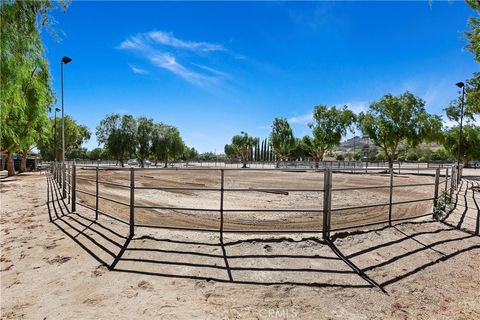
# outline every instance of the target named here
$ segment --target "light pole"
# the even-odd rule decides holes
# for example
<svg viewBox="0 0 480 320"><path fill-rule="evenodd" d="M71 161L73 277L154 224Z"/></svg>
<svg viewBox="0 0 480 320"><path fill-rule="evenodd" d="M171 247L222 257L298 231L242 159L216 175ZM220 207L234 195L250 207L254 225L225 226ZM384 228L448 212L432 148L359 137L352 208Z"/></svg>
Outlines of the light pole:
<svg viewBox="0 0 480 320"><path fill-rule="evenodd" d="M457 85L456 86L462 89L461 111L460 118L459 138L458 151L457 166L457 170L460 170L460 166L459 168L461 155L462 133L463 120L464 110L465 90L465 86L463 82L459 82L455 84ZM460 175L458 175L458 181L461 179Z"/></svg>
<svg viewBox="0 0 480 320"><path fill-rule="evenodd" d="M58 148L57 147L57 135L56 137L57 120L56 113L60 111L60 109L56 107L54 113L54 126L53 124L54 132L54 149L53 147L54 153L54 157L53 157L56 162L57 160L57 153L56 153Z"/></svg>
<svg viewBox="0 0 480 320"><path fill-rule="evenodd" d="M62 111L62 164L65 163L65 135L64 124L65 126L64 117L64 90L63 69L63 65L69 63L73 60L65 55L61 60L61 81Z"/></svg>

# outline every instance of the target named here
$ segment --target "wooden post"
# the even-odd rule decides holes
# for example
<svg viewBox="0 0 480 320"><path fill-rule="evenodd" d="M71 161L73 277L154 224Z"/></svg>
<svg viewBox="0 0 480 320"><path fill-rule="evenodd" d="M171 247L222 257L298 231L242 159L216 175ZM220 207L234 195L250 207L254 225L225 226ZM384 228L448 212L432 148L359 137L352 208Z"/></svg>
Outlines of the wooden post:
<svg viewBox="0 0 480 320"><path fill-rule="evenodd" d="M76 208L76 164L74 160L72 168L72 196L71 211L74 212L75 212Z"/></svg>
<svg viewBox="0 0 480 320"><path fill-rule="evenodd" d="M391 227L392 223L392 214L393 190L393 168L394 167L390 168L390 177L389 196L389 213L388 211L389 217L389 224Z"/></svg>
<svg viewBox="0 0 480 320"><path fill-rule="evenodd" d="M436 169L435 180L435 184L434 195L433 206L434 210L433 210L434 212L436 208L438 203L439 184L440 172L440 168L438 168Z"/></svg>
<svg viewBox="0 0 480 320"><path fill-rule="evenodd" d="M98 216L99 198L99 164L97 160L96 173L96 187L95 208L95 220L98 220Z"/></svg>
<svg viewBox="0 0 480 320"><path fill-rule="evenodd" d="M332 173L332 169L326 168L324 172L324 189L323 212L323 239L328 240L330 237L331 209L331 205Z"/></svg>
<svg viewBox="0 0 480 320"><path fill-rule="evenodd" d="M135 186L134 178L135 179L134 167L131 167L130 170L130 237L134 237L134 216L135 202L134 198Z"/></svg>

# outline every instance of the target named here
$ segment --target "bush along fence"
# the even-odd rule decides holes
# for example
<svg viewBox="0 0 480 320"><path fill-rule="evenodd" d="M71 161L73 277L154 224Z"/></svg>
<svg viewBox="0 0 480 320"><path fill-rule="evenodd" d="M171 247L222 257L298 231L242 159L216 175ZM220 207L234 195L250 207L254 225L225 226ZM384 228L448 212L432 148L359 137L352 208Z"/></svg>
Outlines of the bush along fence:
<svg viewBox="0 0 480 320"><path fill-rule="evenodd" d="M224 233L321 233L324 239L329 240L332 232L376 225L390 225L394 222L414 219L431 215L438 220L440 210L445 207L445 203L451 200L454 192L459 186L462 174L462 166L453 165L447 168L427 168L422 171L434 176L434 182L410 184L394 184L394 169L384 168L361 168L344 170L328 168L313 171L323 175L323 189L291 188L225 188L225 172L234 170L241 171L281 171L285 169L267 169L199 168L121 168L103 167L97 164L94 168L90 166L81 166L73 162L68 164L52 163L50 172L62 195L71 207L71 212L75 212L77 204L94 211L96 221L101 214L128 225L130 238L135 234L135 227L145 227L208 232L218 232L222 238ZM292 209L264 208L254 209L246 208L226 209L224 194L228 192L271 192L275 193L292 191L299 192L320 192L323 196L323 204L315 209ZM302 229L256 229L252 228L239 230L233 229L226 229L224 223L224 216L225 212L244 212L261 214L263 212L304 212L317 213L323 227L312 230ZM204 191L219 192L218 208L200 208L137 204L135 200L136 190L147 190ZM135 185L135 173L143 170L151 170L156 171L160 174L166 170L183 171L207 170L218 174L220 182L218 187L176 187ZM219 224L217 228L203 228L140 224L135 219L136 209L174 210L211 212L219 214ZM389 189L389 198L388 202L355 206L332 208L332 193L365 189ZM388 219L337 228L331 226L332 213L358 209L375 208L388 206ZM389 185L356 186L336 188L331 184L336 173L366 173L374 173L389 174ZM402 201L393 201L393 189L421 186L434 186L432 197ZM425 214L396 218L392 218L392 208L397 205L431 201L433 211ZM99 210L99 198L129 208L129 217L128 222L110 213ZM129 190L129 202L125 202L99 195L99 189L101 185L108 185ZM129 181L123 184L99 179L99 172L103 170L129 172ZM90 206L77 200L77 193L81 193L94 197L96 205ZM78 180L87 181L95 185L95 193L77 188ZM77 176L77 169L95 170L95 178L91 179ZM302 173L306 170L295 169Z"/></svg>

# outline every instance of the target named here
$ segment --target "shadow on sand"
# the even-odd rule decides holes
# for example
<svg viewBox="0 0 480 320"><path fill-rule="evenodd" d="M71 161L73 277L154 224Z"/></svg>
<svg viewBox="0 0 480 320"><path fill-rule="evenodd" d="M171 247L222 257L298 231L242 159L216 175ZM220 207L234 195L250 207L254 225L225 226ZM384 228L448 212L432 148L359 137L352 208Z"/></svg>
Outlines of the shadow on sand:
<svg viewBox="0 0 480 320"><path fill-rule="evenodd" d="M160 237L149 235L143 235L132 238L128 236L128 226L120 224L109 218L105 219L105 224L90 218L83 212L71 212L56 183L51 177L47 177L47 204L50 221L102 265L112 271L133 273L172 278L177 278L257 285L293 285L313 287L362 288L377 288L386 294L385 287L415 274L433 265L445 261L465 252L480 249L480 243L472 232L461 229L467 211L462 215L457 225L445 222L441 223L435 221L407 222L375 230L336 234L329 240L325 241L317 237L303 238L299 240L288 238L251 238L244 240L226 241L222 238L214 241L186 240L176 236ZM290 254L291 250L281 254L265 253L264 248L270 248L275 245L287 245L292 244L309 246L319 254ZM368 237L352 253L347 247L343 253L334 242L351 235L358 235ZM261 254L246 254L244 250L239 252L234 249L246 244L253 246L262 246ZM386 241L381 239L381 231L389 230L399 236L395 240ZM389 278L382 277L381 281L376 281L376 270L388 268ZM417 225L421 230L409 234L401 229L406 224ZM291 267L291 259L308 262L306 267ZM457 243L454 251L444 252L441 247L450 243ZM265 273L279 275L280 279L269 280ZM392 268L399 261L410 268ZM457 193L455 201L456 207L463 196ZM253 261L245 266L237 266L238 262ZM311 266L321 264L330 268L315 268ZM209 275L202 275L199 270L209 270ZM281 267L277 267L272 261L282 261ZM369 235L375 236L377 241L369 241ZM387 256L380 255L379 251L390 252ZM258 266L263 261L268 261L266 266ZM474 194L474 200L478 209L478 203ZM187 261L180 259L186 257L191 260ZM217 263L207 263L213 259ZM290 274L295 276L285 279ZM480 219L478 212L476 219Z"/></svg>

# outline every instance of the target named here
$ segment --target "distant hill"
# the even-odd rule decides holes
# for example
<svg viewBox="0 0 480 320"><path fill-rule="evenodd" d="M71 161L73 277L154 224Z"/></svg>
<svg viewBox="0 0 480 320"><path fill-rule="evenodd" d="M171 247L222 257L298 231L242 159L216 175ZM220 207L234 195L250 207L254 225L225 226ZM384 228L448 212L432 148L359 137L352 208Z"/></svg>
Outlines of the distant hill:
<svg viewBox="0 0 480 320"><path fill-rule="evenodd" d="M355 136L355 140L353 137L341 143L341 147L349 148L354 146L354 144L358 147L365 145L366 145L369 143L369 139L367 137L363 137ZM373 145L373 141L371 140L370 139L370 144Z"/></svg>
<svg viewBox="0 0 480 320"><path fill-rule="evenodd" d="M358 148L363 146L364 145L368 145L370 141L370 145L373 146L373 141L370 139L366 137L362 137L356 136L354 142L354 138L346 139L348 140L343 141L339 147L340 149L343 148L353 148L355 142L356 147ZM429 148L427 149L435 150L439 148L441 146L437 143L423 143L418 147L423 148Z"/></svg>

